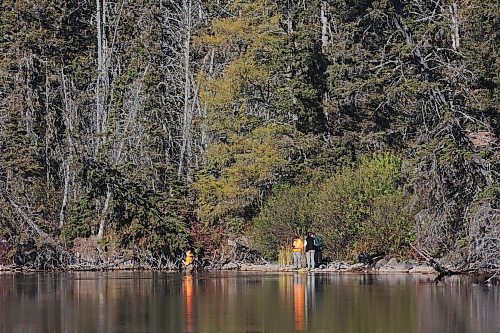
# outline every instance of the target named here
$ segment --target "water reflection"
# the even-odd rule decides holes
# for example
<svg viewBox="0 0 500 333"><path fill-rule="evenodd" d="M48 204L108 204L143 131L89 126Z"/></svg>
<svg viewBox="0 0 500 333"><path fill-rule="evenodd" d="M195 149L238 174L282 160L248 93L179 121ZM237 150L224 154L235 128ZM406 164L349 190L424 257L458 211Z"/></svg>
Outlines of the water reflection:
<svg viewBox="0 0 500 333"><path fill-rule="evenodd" d="M303 282L304 277L300 275L296 275L294 278L294 307L295 329L297 331L304 331L305 309L305 293L304 280Z"/></svg>
<svg viewBox="0 0 500 333"><path fill-rule="evenodd" d="M186 275L183 279L183 287L185 303L186 309L185 307L186 328L186 332L194 332L193 329L193 279L192 275Z"/></svg>
<svg viewBox="0 0 500 333"><path fill-rule="evenodd" d="M336 274L308 274L288 273L280 274L222 273L199 275L186 275L140 272L93 273L36 274L26 275L0 275L0 332L47 332L51 331L136 332L140 331L167 332L374 332L500 332L500 292L498 287L487 287L455 278L443 284L433 284L426 278L417 278L407 275L383 276Z"/></svg>

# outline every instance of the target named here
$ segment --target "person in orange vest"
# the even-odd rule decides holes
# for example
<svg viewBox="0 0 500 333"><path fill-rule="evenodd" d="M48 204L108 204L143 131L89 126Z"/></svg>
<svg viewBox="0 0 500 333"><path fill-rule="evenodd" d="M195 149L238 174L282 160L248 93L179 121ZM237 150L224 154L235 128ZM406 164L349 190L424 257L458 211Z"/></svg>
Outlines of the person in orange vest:
<svg viewBox="0 0 500 333"><path fill-rule="evenodd" d="M189 249L186 253L186 256L184 260L182 261L186 269L187 268L191 268L194 260L194 256L192 252Z"/></svg>
<svg viewBox="0 0 500 333"><path fill-rule="evenodd" d="M298 235L297 235L293 241L292 248L294 264L295 268L297 269L301 268L301 256L303 249L304 246L302 241Z"/></svg>

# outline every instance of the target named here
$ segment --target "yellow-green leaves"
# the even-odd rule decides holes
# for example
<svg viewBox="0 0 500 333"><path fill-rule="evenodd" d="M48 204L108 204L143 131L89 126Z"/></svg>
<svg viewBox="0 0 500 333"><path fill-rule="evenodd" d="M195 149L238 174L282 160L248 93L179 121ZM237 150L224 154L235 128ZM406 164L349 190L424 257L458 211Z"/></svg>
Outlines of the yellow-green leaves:
<svg viewBox="0 0 500 333"><path fill-rule="evenodd" d="M253 130L247 137L234 136L230 137L231 143L219 143L210 147L207 152L207 164L203 174L201 174L196 184L199 195L199 217L208 222L214 222L230 214L239 215L244 215L246 210L258 203L264 191L279 180L287 164L286 153L280 146L283 133L287 130L275 124Z"/></svg>
<svg viewBox="0 0 500 333"><path fill-rule="evenodd" d="M392 153L386 153L363 158L357 167L345 167L326 179L320 178L304 185L278 187L254 221L253 235L255 239L255 244L260 250L271 258L275 256L279 246L284 246L294 233L313 230L322 237L326 245L326 254L345 259L362 251L387 251L395 254L405 252L413 235L410 217L403 209L407 202L397 184L400 177L401 159Z"/></svg>

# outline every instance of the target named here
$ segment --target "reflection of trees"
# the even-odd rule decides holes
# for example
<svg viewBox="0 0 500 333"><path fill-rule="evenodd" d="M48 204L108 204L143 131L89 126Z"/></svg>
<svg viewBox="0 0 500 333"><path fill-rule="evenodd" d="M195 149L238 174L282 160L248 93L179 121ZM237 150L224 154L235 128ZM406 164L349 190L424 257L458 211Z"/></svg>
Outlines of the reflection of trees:
<svg viewBox="0 0 500 333"><path fill-rule="evenodd" d="M8 277L0 275L0 331L139 331L192 332L200 329L204 332L228 332L251 331L286 332L299 331L344 332L492 332L498 329L497 311L500 307L500 289L471 284L468 280L450 278L438 285L408 275L390 276L375 275L371 276L340 274L313 274L303 275L286 273L273 275L220 273L216 275L183 277L173 274L138 272L99 273L98 272L67 274L38 274Z"/></svg>
<svg viewBox="0 0 500 333"><path fill-rule="evenodd" d="M16 289L19 295L15 298L19 322L33 322L33 331L121 331L125 330L142 331L178 331L181 323L178 312L180 308L180 298L175 294L174 290L180 290L178 278L173 279L166 275L160 275L153 273L137 273L129 272L107 273L85 272L84 273L64 274L53 276L44 275L28 281L17 279ZM26 313L30 314L28 319L20 318ZM44 323L45 327L39 327L40 323Z"/></svg>
<svg viewBox="0 0 500 333"><path fill-rule="evenodd" d="M446 279L444 283L437 284L418 284L416 290L416 299L418 303L418 313L421 332L430 332L447 331L459 333L462 332L491 332L493 323L498 322L497 311L491 309L500 309L500 293L498 288L490 288L487 286L475 284L466 277L453 276Z"/></svg>

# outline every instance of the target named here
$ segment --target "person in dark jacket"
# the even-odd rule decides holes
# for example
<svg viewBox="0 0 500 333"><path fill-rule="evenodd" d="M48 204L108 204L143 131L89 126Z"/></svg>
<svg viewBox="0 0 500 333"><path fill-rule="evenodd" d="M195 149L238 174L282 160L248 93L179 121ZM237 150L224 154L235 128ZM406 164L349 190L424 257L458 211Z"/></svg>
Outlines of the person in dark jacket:
<svg viewBox="0 0 500 333"><path fill-rule="evenodd" d="M314 235L315 234L311 233L306 237L305 244L306 255L307 269L311 269L315 268L315 263L314 259L315 255Z"/></svg>
<svg viewBox="0 0 500 333"><path fill-rule="evenodd" d="M322 256L323 244L322 240L319 236L315 236L314 240L315 250L315 262L316 266L320 267L322 263Z"/></svg>

